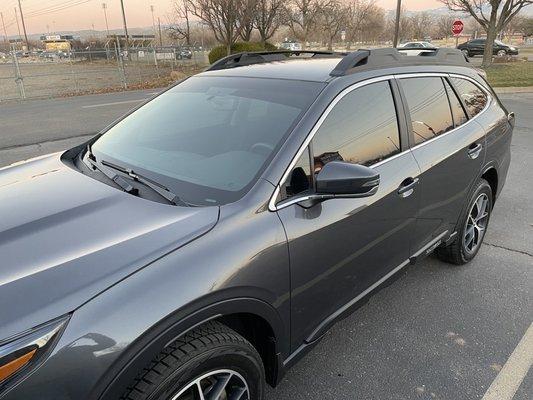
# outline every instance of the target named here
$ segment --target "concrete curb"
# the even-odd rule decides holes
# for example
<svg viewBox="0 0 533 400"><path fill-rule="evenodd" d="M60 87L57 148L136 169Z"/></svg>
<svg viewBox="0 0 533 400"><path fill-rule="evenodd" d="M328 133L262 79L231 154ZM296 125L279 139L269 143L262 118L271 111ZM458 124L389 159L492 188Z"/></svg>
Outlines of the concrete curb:
<svg viewBox="0 0 533 400"><path fill-rule="evenodd" d="M527 86L525 87L494 87L494 89L497 94L516 93L533 93L533 86Z"/></svg>

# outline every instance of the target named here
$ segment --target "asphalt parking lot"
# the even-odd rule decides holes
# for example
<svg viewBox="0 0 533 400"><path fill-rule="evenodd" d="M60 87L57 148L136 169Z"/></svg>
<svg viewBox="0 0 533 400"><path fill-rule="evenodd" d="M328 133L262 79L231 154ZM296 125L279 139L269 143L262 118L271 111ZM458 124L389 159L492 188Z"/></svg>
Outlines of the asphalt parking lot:
<svg viewBox="0 0 533 400"><path fill-rule="evenodd" d="M518 377L532 361L533 341L526 342L526 355L519 353L521 363L511 356L518 344L533 333L533 254L533 111L533 93L500 95L507 107L516 113L517 121L512 144L512 162L505 188L496 204L485 243L477 257L470 265L461 267L447 265L432 257L406 269L397 281L377 294L363 307L333 328L316 348L291 370L277 389L268 389L268 400L384 399L521 400L533 398L533 371L529 371L513 397L484 395L498 376L497 385L510 384L502 376ZM154 91L142 91L0 105L0 167L19 160L63 149L81 142L138 103L151 96Z"/></svg>

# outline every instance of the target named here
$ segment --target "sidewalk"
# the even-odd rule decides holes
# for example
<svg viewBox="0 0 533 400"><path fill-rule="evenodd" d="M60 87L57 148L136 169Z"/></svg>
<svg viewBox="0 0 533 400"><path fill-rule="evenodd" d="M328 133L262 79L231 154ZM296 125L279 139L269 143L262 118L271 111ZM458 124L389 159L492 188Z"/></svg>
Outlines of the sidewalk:
<svg viewBox="0 0 533 400"><path fill-rule="evenodd" d="M527 86L525 87L494 87L494 89L497 94L512 93L533 93L533 86Z"/></svg>

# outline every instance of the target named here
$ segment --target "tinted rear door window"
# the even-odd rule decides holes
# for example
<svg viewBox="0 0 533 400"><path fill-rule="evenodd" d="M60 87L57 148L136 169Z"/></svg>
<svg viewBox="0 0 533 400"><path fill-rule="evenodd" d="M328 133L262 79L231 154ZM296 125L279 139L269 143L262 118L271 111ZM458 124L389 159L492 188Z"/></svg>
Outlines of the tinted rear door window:
<svg viewBox="0 0 533 400"><path fill-rule="evenodd" d="M465 123L468 119L466 114L461 103L452 89L448 82L444 81L446 89L450 103L451 108L455 127L457 127Z"/></svg>
<svg viewBox="0 0 533 400"><path fill-rule="evenodd" d="M465 79L452 77L454 78L451 78L452 82L465 105L470 116L471 117L475 116L484 109L487 103L487 97L485 93L476 85Z"/></svg>
<svg viewBox="0 0 533 400"><path fill-rule="evenodd" d="M450 107L444 85L440 77L423 77L421 78L409 78L400 80L409 108L415 145L438 136L454 128Z"/></svg>

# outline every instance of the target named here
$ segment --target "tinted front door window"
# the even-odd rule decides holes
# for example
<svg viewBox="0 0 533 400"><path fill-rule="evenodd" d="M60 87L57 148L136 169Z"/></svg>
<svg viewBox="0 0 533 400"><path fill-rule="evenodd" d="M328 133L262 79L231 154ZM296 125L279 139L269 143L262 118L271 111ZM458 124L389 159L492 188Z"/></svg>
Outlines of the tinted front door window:
<svg viewBox="0 0 533 400"><path fill-rule="evenodd" d="M429 77L427 78L415 78L401 79L401 83L409 108L415 145L438 136L454 128L450 107L443 83L441 77Z"/></svg>
<svg viewBox="0 0 533 400"><path fill-rule="evenodd" d="M400 142L398 126L395 108L389 82L379 82L362 87L353 91L341 99L324 121L314 138L313 145L315 173L319 171L326 163L335 160L364 165L371 165L400 152Z"/></svg>

